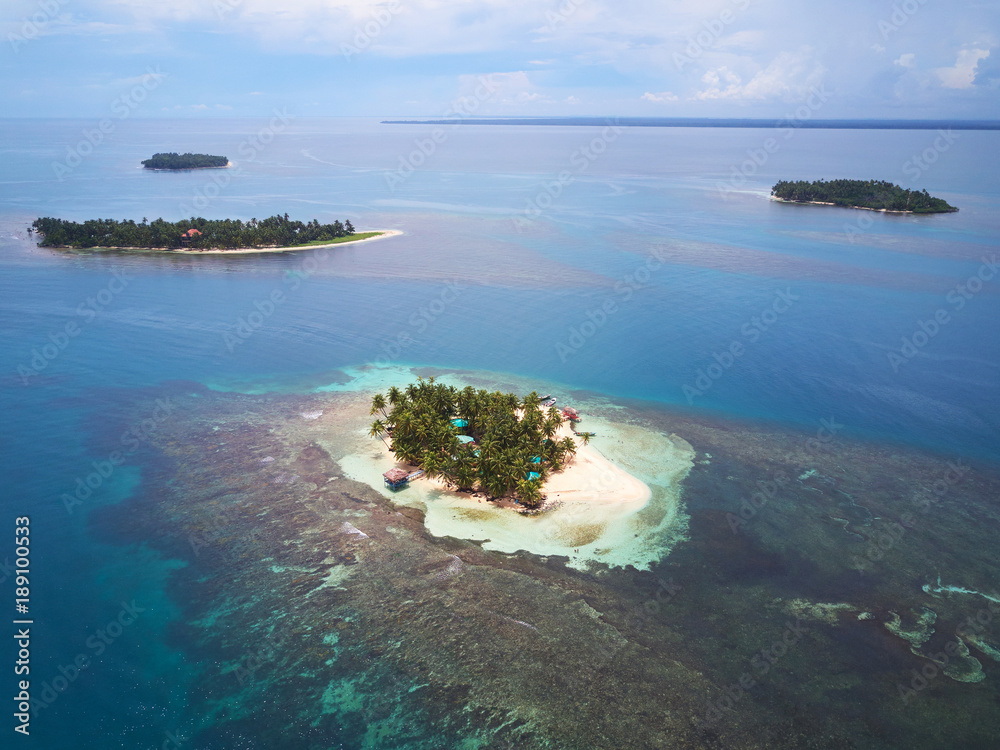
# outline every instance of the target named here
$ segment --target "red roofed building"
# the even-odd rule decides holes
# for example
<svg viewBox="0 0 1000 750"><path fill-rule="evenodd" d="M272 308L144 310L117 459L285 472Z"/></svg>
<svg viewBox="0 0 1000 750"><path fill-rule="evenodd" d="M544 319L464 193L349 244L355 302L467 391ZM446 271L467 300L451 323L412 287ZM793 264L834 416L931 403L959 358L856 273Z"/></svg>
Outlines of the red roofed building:
<svg viewBox="0 0 1000 750"><path fill-rule="evenodd" d="M192 228L182 234L181 237L182 244L186 245L190 243L191 240L196 239L202 235L202 232L194 228Z"/></svg>

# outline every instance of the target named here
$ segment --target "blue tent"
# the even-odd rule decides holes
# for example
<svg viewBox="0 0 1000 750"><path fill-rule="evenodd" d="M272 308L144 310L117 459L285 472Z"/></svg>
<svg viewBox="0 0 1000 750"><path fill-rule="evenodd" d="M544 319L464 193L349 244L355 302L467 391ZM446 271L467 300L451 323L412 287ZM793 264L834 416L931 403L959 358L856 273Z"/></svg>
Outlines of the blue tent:
<svg viewBox="0 0 1000 750"><path fill-rule="evenodd" d="M474 440L471 436L459 435L458 438L459 442L463 444L468 444L474 442Z"/></svg>
<svg viewBox="0 0 1000 750"><path fill-rule="evenodd" d="M468 427L468 421L464 419L459 418L455 418L450 421L452 425L457 428L463 428Z"/></svg>

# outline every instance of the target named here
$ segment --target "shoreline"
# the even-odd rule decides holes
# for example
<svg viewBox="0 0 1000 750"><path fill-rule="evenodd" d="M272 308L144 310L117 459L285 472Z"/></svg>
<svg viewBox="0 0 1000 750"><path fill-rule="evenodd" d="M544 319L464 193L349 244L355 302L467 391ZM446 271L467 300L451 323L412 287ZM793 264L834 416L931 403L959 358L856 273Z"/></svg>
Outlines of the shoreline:
<svg viewBox="0 0 1000 750"><path fill-rule="evenodd" d="M484 550L513 554L523 551L541 557L563 557L569 567L585 570L595 566L648 568L663 558L680 541L686 538L688 520L682 496L685 479L695 463L696 451L683 437L591 414L586 403L577 402L585 415L586 430L597 432L586 447L579 440L575 458L560 472L550 475L541 489L546 498L539 510L520 512L513 499L491 500L482 492L458 492L448 488L442 479L415 478L406 488L395 492L385 487L382 474L392 467L413 469L397 461L382 441L369 437L369 393L385 384L356 380L329 390L333 397L321 412L301 415L312 438L335 457L344 478L365 484L400 508L412 508L421 514L424 527L432 537L464 539L481 545ZM343 436L347 424L348 445L335 441L333 430ZM317 436L316 430L332 432L328 438ZM559 433L570 435L569 425L562 425ZM392 378L403 383L407 378Z"/></svg>
<svg viewBox="0 0 1000 750"><path fill-rule="evenodd" d="M648 485L613 462L592 445L583 445L579 438L565 422L556 433L556 440L571 436L578 443L575 455L560 471L552 473L542 485L543 503L535 510L529 511L509 497L490 499L483 491L465 492L451 488L443 479L423 476L410 481L468 500L485 501L496 507L528 517L543 515L567 504L587 503L591 504L624 505L636 510L645 506L653 495ZM383 462L410 472L420 468L399 462L383 443L381 450ZM394 498L398 493L389 496Z"/></svg>
<svg viewBox="0 0 1000 750"><path fill-rule="evenodd" d="M956 208L952 210L920 212L903 210L880 209L862 206L840 205L832 202L812 201L797 201L779 198L772 195L768 198L774 202L798 205L817 205L830 206L848 209L863 210L867 210L876 212L906 215L929 215L951 213L956 213L959 209Z"/></svg>
<svg viewBox="0 0 1000 750"><path fill-rule="evenodd" d="M367 230L380 233L375 236L322 244L274 247L221 249L222 248L204 249L179 248L119 247L110 247L98 246L83 248L78 248L70 246L37 246L55 250L112 250L138 252L179 254L190 255L234 255L268 253L300 251L304 250L326 248L372 241L403 235L403 230ZM361 235L367 232L356 232Z"/></svg>
<svg viewBox="0 0 1000 750"><path fill-rule="evenodd" d="M175 168L151 168L140 165L140 169L151 171L173 172L190 171L208 169L224 169L233 167L233 163L228 160L226 165L220 166L191 167Z"/></svg>

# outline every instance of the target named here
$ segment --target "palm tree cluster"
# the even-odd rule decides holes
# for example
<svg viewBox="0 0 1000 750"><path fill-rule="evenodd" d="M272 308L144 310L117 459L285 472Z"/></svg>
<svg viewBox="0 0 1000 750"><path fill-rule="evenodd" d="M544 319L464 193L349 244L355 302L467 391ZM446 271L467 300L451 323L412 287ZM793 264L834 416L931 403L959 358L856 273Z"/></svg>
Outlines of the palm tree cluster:
<svg viewBox="0 0 1000 750"><path fill-rule="evenodd" d="M354 234L354 228L350 221L321 224L315 219L307 223L290 220L287 213L258 221L256 217L246 222L239 220L212 220L196 217L174 223L158 219L150 222L144 217L140 224L133 220L95 219L81 223L52 218L35 219L32 226L43 238L39 245L49 247L114 247L177 248L183 245L194 248L226 248L283 247L330 240ZM182 242L182 235L193 227L202 234L186 243Z"/></svg>
<svg viewBox="0 0 1000 750"><path fill-rule="evenodd" d="M179 154L175 152L153 154L151 158L141 162L144 168L151 169L185 169L226 167L228 163L227 156L221 156L189 153Z"/></svg>
<svg viewBox="0 0 1000 750"><path fill-rule="evenodd" d="M399 461L421 467L428 476L439 476L458 491L483 491L494 498L513 496L528 508L536 508L542 503L541 484L551 472L560 470L575 453L576 445L572 438L557 439L556 434L564 418L554 407L543 411L536 391L522 398L512 393L490 392L468 386L461 390L438 383L431 377L402 388L391 387L386 395L377 394L372 398L371 414L377 416L370 429L370 436L382 438ZM473 437L473 443L459 441L459 434ZM458 428L452 420L464 420L468 425Z"/></svg>
<svg viewBox="0 0 1000 750"><path fill-rule="evenodd" d="M798 181L793 182L779 181L772 189L772 195L782 200L796 202L815 202L832 203L839 206L919 213L953 212L958 210L942 199L932 197L926 191L908 190L886 181L841 180L819 180L814 182Z"/></svg>

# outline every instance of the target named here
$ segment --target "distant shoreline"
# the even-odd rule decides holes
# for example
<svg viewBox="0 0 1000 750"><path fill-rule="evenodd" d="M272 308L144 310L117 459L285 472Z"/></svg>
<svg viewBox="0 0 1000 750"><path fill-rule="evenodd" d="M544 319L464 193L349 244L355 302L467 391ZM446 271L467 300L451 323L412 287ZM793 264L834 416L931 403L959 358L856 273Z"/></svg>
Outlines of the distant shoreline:
<svg viewBox="0 0 1000 750"><path fill-rule="evenodd" d="M610 117L583 117L493 118L459 117L444 119L383 120L379 124L398 125L427 125L560 126L598 126L684 128L746 128L900 130L966 130L989 131L1000 130L1000 120L808 120L790 118L765 119L757 118L671 118L649 117Z"/></svg>
<svg viewBox="0 0 1000 750"><path fill-rule="evenodd" d="M939 213L953 213L960 210L956 208L952 210L918 212L910 210L900 210L882 209L863 206L842 205L831 202L813 201L798 201L779 198L774 196L769 196L772 201L788 204L803 205L815 205L830 206L848 209L865 210L886 213L914 215L931 215Z"/></svg>
<svg viewBox="0 0 1000 750"><path fill-rule="evenodd" d="M340 245L353 244L378 240L403 234L402 230L368 230L372 232L379 232L375 236L347 239L336 242L277 247L241 248L226 249L220 248L205 249L187 248L180 248L120 247L110 247L98 246L83 248L79 248L71 246L48 246L48 249L67 250L116 250L136 252L194 255L233 255L287 252L334 247ZM360 232L357 234L366 234L369 232Z"/></svg>
<svg viewBox="0 0 1000 750"><path fill-rule="evenodd" d="M166 167L158 168L154 168L142 166L141 169L149 171L162 171L167 172L190 171L208 169L223 169L230 168L234 165L231 161L227 161L226 165L214 166L188 167L172 168Z"/></svg>

